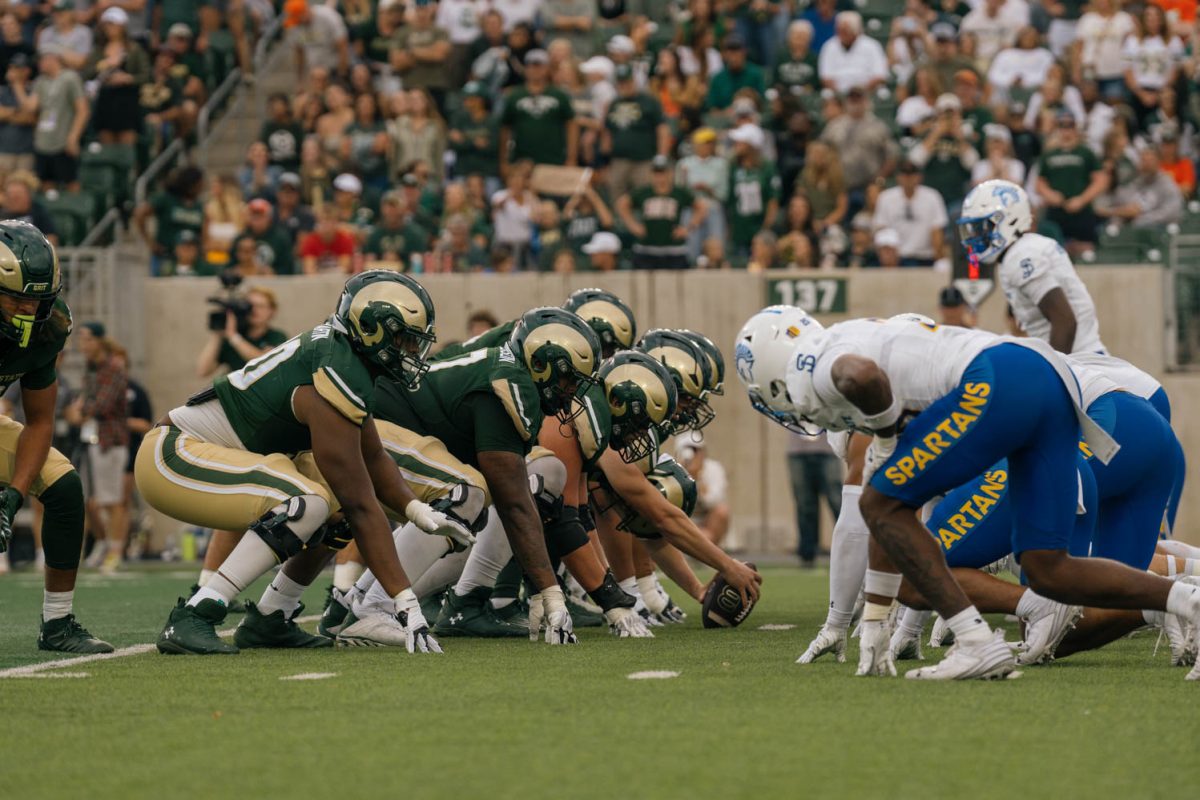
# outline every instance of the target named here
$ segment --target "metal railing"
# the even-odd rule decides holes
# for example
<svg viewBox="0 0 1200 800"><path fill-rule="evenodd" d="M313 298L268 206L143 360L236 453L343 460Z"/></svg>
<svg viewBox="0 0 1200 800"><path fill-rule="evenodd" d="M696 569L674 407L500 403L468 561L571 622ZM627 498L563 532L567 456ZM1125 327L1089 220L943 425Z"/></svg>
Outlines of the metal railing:
<svg viewBox="0 0 1200 800"><path fill-rule="evenodd" d="M1169 237L1169 256L1170 278L1166 283L1166 319L1168 364L1172 369L1192 371L1200 370L1200 234L1180 234Z"/></svg>

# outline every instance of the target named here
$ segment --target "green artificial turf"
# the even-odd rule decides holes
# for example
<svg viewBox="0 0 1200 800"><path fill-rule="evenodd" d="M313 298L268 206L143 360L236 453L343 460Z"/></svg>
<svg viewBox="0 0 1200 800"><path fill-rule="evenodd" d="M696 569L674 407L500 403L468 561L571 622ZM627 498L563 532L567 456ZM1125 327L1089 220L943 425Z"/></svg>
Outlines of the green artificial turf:
<svg viewBox="0 0 1200 800"><path fill-rule="evenodd" d="M1184 683L1185 670L1169 667L1165 648L1152 657L1155 635L1145 633L1003 682L942 684L853 677L854 665L823 659L806 668L793 664L825 616L827 578L824 573L768 568L763 601L740 630L702 630L696 604L684 601L688 623L659 630L656 640L613 640L598 629L583 630L578 648L555 648L526 641L445 641L441 658L378 650L279 652L249 651L234 657L166 657L151 653L61 668L56 672L87 672L84 678L0 678L0 798L375 798L791 798L1190 797L1200 791L1200 684ZM158 570L82 579L76 598L80 621L118 647L152 642L175 599L192 582L193 573ZM48 659L34 649L41 588L36 575L0 576L0 669ZM633 681L625 676L640 670L677 670L674 679ZM280 677L311 672L338 673L325 681L280 681ZM307 594L308 613L319 612L320 590ZM767 623L797 625L789 630L760 631Z"/></svg>

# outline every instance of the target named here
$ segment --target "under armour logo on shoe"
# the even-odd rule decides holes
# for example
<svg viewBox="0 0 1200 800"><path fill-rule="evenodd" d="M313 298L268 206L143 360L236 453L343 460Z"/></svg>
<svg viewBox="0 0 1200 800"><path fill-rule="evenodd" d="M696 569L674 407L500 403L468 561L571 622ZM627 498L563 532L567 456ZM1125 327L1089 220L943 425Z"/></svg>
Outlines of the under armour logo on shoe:
<svg viewBox="0 0 1200 800"><path fill-rule="evenodd" d="M165 630L163 635L168 638L174 636L174 629L173 624Z"/></svg>
<svg viewBox="0 0 1200 800"><path fill-rule="evenodd" d="M464 618L462 613L457 613L450 617L449 621L452 625L461 622Z"/></svg>

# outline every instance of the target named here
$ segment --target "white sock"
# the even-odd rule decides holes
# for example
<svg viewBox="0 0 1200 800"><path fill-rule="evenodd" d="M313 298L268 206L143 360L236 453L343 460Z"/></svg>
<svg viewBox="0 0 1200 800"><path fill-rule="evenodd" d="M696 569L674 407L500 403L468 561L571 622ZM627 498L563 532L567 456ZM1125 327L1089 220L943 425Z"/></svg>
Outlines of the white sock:
<svg viewBox="0 0 1200 800"><path fill-rule="evenodd" d="M902 607L901 612L899 627L912 636L920 637L927 621L932 614L932 611L921 611L906 607Z"/></svg>
<svg viewBox="0 0 1200 800"><path fill-rule="evenodd" d="M280 571L275 576L271 583L265 590L258 604L258 611L265 615L273 613L277 610L283 610L285 618L290 618L299 607L301 595L307 587L293 580Z"/></svg>
<svg viewBox="0 0 1200 800"><path fill-rule="evenodd" d="M947 624L954 633L958 642L967 643L984 643L991 639L991 630L975 607L972 605L947 620Z"/></svg>
<svg viewBox="0 0 1200 800"><path fill-rule="evenodd" d="M241 538L234 550L208 582L188 601L188 605L195 605L204 599L216 599L227 605L243 590L277 563L275 554L258 535L251 531Z"/></svg>
<svg viewBox="0 0 1200 800"><path fill-rule="evenodd" d="M1143 610L1143 617L1146 623L1149 625L1160 627L1165 623L1165 612L1157 610Z"/></svg>
<svg viewBox="0 0 1200 800"><path fill-rule="evenodd" d="M413 589L418 598L423 598L453 585L461 576L468 558L469 551L464 551L447 555L441 558L417 580L413 584Z"/></svg>
<svg viewBox="0 0 1200 800"><path fill-rule="evenodd" d="M510 597L500 597L498 598L490 598L489 601L493 609L500 609L510 605L516 601L516 598Z"/></svg>
<svg viewBox="0 0 1200 800"><path fill-rule="evenodd" d="M459 596L466 596L473 588L494 586L496 578L513 556L512 551L498 514L493 510L489 515L487 524L477 536L476 541L470 551L461 575L454 589L454 593Z"/></svg>
<svg viewBox="0 0 1200 800"><path fill-rule="evenodd" d="M1167 572L1167 577L1170 579L1174 579L1177 574L1177 561L1175 556L1168 555L1166 558Z"/></svg>
<svg viewBox="0 0 1200 800"><path fill-rule="evenodd" d="M361 575L365 569L365 565L355 561L347 561L349 562L335 564L333 578L333 585L340 591L345 592L350 589Z"/></svg>
<svg viewBox="0 0 1200 800"><path fill-rule="evenodd" d="M216 575L216 571L205 568L202 568L197 582L200 587L205 587L212 578Z"/></svg>
<svg viewBox="0 0 1200 800"><path fill-rule="evenodd" d="M44 550L38 547L35 551L34 565L36 569L42 569L45 565L45 559Z"/></svg>
<svg viewBox="0 0 1200 800"><path fill-rule="evenodd" d="M642 596L638 586L636 576L631 576L618 583L619 587L628 594L632 596L637 600L642 600Z"/></svg>
<svg viewBox="0 0 1200 800"><path fill-rule="evenodd" d="M1046 598L1043 598L1035 593L1032 589L1026 589L1021 596L1015 611L1016 616L1023 619L1027 619L1031 614L1038 610L1042 603L1046 602Z"/></svg>
<svg viewBox="0 0 1200 800"><path fill-rule="evenodd" d="M830 603L826 625L842 630L849 626L858 596L862 587L868 564L869 531L859 508L859 501L862 491L862 486L844 485L842 489L842 505L833 533L830 557Z"/></svg>
<svg viewBox="0 0 1200 800"><path fill-rule="evenodd" d="M64 617L72 613L74 591L56 592L44 590L43 608L42 615L44 622Z"/></svg>
<svg viewBox="0 0 1200 800"><path fill-rule="evenodd" d="M1169 592L1166 604L1166 612L1191 620L1200 608L1200 587L1176 581Z"/></svg>
<svg viewBox="0 0 1200 800"><path fill-rule="evenodd" d="M439 536L431 536L422 531L414 524L408 523L392 532L399 560L411 584L416 584L419 580L435 563L451 551L450 543L446 538Z"/></svg>

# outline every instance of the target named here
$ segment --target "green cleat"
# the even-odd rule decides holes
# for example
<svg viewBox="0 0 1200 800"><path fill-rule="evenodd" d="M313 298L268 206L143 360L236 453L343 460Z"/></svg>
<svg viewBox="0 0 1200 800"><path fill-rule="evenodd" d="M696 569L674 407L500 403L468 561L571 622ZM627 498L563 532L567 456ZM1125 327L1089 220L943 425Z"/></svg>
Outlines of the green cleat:
<svg viewBox="0 0 1200 800"><path fill-rule="evenodd" d="M418 599L419 600L423 616L428 620L432 619L436 620L440 614L441 609L446 595L452 591L448 588Z"/></svg>
<svg viewBox="0 0 1200 800"><path fill-rule="evenodd" d="M492 612L498 619L528 629L528 601L518 598L512 602L498 608L494 606L489 602Z"/></svg>
<svg viewBox="0 0 1200 800"><path fill-rule="evenodd" d="M324 636L311 634L304 630L293 620L303 612L303 604L299 605L291 617L285 617L283 610L279 609L269 614L262 614L252 601L247 601L245 617L234 632L234 643L242 649L261 648L275 648L298 649L332 647L333 640Z"/></svg>
<svg viewBox="0 0 1200 800"><path fill-rule="evenodd" d="M114 652L114 646L95 637L79 624L72 613L63 617L41 622L37 645L39 650L79 654L101 654Z"/></svg>
<svg viewBox="0 0 1200 800"><path fill-rule="evenodd" d="M572 618L574 628L595 627L601 627L607 624L606 620L602 614L598 614L578 603L568 595L566 598L566 606Z"/></svg>
<svg viewBox="0 0 1200 800"><path fill-rule="evenodd" d="M197 655L220 654L238 654L238 648L222 641L216 632L216 626L224 620L227 610L224 604L212 599L205 599L194 606L187 606L184 599L180 598L171 613L165 626L156 643L159 652L165 654L188 654Z"/></svg>
<svg viewBox="0 0 1200 800"><path fill-rule="evenodd" d="M226 614L240 614L245 613L246 609L245 602L240 599L235 597L226 608ZM198 583L191 586L188 597L194 596L201 588Z"/></svg>
<svg viewBox="0 0 1200 800"><path fill-rule="evenodd" d="M331 585L326 589L326 599L321 618L318 623L318 633L332 640L347 626L347 618L350 612L349 607L345 605L344 594Z"/></svg>
<svg viewBox="0 0 1200 800"><path fill-rule="evenodd" d="M528 626L498 619L487 600L490 591L484 587L477 587L464 596L458 596L452 590L448 592L434 628L435 634L439 636L455 636L489 638L512 637L528 637Z"/></svg>

